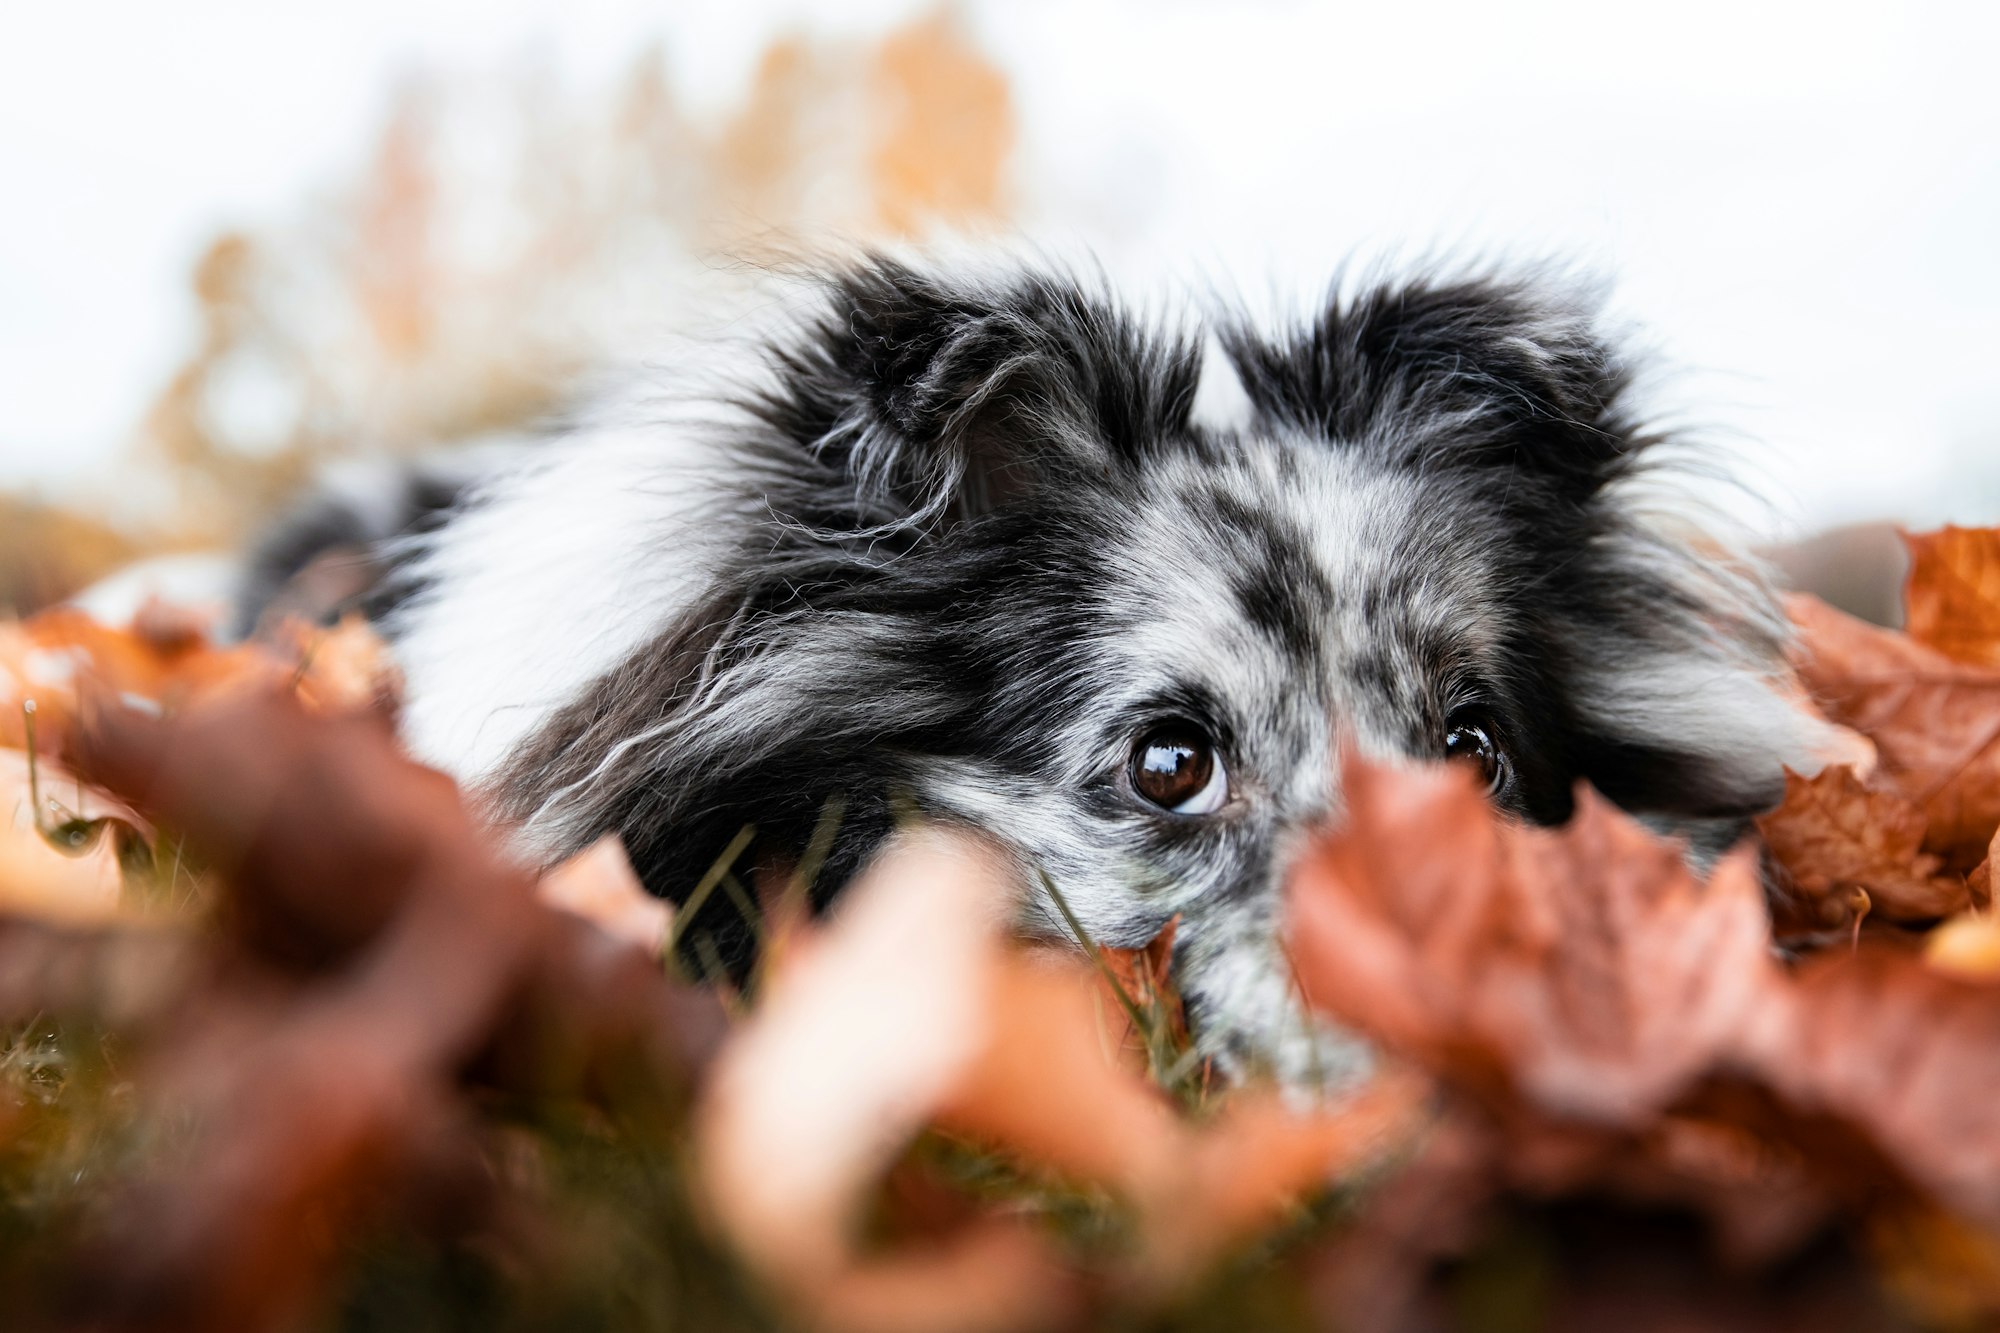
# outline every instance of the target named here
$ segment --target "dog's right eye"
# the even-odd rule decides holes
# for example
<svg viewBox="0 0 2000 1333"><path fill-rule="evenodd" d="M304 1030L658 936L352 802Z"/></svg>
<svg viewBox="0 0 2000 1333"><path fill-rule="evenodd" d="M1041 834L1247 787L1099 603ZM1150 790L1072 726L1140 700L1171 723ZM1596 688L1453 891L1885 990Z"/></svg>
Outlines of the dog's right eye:
<svg viewBox="0 0 2000 1333"><path fill-rule="evenodd" d="M1135 748L1130 776L1134 790L1147 802L1178 815L1206 815L1220 809L1229 795L1227 775L1221 758L1207 734L1191 724L1179 723L1160 726L1145 735Z"/></svg>

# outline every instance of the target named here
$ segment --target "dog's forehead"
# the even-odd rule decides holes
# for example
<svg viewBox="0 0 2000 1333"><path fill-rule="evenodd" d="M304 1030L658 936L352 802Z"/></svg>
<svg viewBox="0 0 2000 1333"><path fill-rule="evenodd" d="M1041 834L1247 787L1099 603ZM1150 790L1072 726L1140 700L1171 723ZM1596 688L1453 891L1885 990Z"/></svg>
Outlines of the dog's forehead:
<svg viewBox="0 0 2000 1333"><path fill-rule="evenodd" d="M1134 688L1162 689L1194 680L1252 726L1280 730L1334 713L1351 722L1363 742L1391 749L1406 746L1442 672L1476 666L1501 638L1503 575L1496 543L1479 507L1443 479L1427 479L1319 440L1247 440L1222 462L1196 455L1163 459L1140 476L1132 517L1106 564L1112 603L1129 609L1117 619L1118 651L1132 667Z"/></svg>

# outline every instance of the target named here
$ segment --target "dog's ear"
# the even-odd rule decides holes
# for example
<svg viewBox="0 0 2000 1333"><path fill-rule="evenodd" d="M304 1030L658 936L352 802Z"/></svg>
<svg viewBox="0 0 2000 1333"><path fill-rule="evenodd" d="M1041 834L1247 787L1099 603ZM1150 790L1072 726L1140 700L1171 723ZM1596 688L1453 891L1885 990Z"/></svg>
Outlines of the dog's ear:
<svg viewBox="0 0 2000 1333"><path fill-rule="evenodd" d="M1058 275L1022 272L981 280L952 279L879 257L840 272L827 281L825 313L805 347L785 353L786 380L813 399L819 420L806 432L816 453L883 498L911 513L963 518L1005 505L1037 486L1120 467L1186 426L1200 365L1195 345L1145 332L1108 299L1086 284Z"/></svg>
<svg viewBox="0 0 2000 1333"><path fill-rule="evenodd" d="M1319 433L1343 446L1369 449L1413 467L1502 468L1555 496L1582 503L1625 472L1646 442L1619 410L1630 373L1597 331L1593 301L1561 288L1491 280L1380 286L1349 298L1334 297L1320 316L1288 338L1266 342L1241 326L1225 333L1225 343L1256 411L1268 422Z"/></svg>

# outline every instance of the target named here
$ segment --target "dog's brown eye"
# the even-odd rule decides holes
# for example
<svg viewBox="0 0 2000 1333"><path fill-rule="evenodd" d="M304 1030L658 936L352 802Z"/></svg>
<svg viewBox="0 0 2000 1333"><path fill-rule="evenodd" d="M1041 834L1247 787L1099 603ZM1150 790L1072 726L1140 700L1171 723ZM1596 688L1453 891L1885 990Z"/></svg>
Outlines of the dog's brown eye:
<svg viewBox="0 0 2000 1333"><path fill-rule="evenodd" d="M1490 792L1499 790L1506 774L1504 758L1488 727L1483 721L1475 719L1454 720L1448 729L1445 740L1445 751L1448 759L1469 761L1477 765Z"/></svg>
<svg viewBox="0 0 2000 1333"><path fill-rule="evenodd" d="M1185 723L1156 728L1141 739L1133 757L1131 779L1137 794L1152 804L1174 813L1193 815L1212 813L1223 805L1229 793L1225 768L1210 739L1199 729Z"/></svg>

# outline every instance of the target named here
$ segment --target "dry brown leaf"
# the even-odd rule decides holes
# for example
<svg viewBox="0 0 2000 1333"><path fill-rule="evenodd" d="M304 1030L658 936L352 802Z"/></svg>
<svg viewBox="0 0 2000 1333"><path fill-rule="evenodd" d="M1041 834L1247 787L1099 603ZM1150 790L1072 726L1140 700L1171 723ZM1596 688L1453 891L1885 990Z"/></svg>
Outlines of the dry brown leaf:
<svg viewBox="0 0 2000 1333"><path fill-rule="evenodd" d="M1862 732L1875 742L1882 761L1876 779L1894 787L1925 810L1929 823L1923 849L1943 857L1946 869L1969 872L1979 861L2000 822L2000 671L1957 661L1909 637L1855 620L1808 596L1788 598L1788 611L1799 631L1794 662L1807 691L1834 721Z"/></svg>
<svg viewBox="0 0 2000 1333"><path fill-rule="evenodd" d="M672 928L673 910L666 902L646 892L632 868L621 841L614 835L609 835L543 875L537 887L543 901L587 919L613 937L631 942L655 955L660 954Z"/></svg>
<svg viewBox="0 0 2000 1333"><path fill-rule="evenodd" d="M1250 1089L1233 1096L1213 1122L1197 1135L1148 1211L1148 1259L1156 1284L1170 1288L1224 1253L1266 1231L1313 1191L1395 1156L1428 1128L1426 1105L1433 1091L1428 1080L1405 1068L1391 1068L1337 1104L1302 1110L1285 1104L1284 1097L1269 1089Z"/></svg>
<svg viewBox="0 0 2000 1333"><path fill-rule="evenodd" d="M941 1128L1014 1153L1033 1164L1112 1189L1135 1205L1142 1240L1135 1279L1153 1290L1170 1290L1200 1274L1215 1258L1254 1236L1300 1199L1395 1151L1423 1126L1422 1106L1430 1085L1407 1070L1392 1070L1338 1102L1306 1109L1289 1107L1270 1089L1244 1089L1231 1096L1208 1125L1195 1127L1176 1116L1160 1091L1104 1052L1091 977L1071 958L1028 952L1000 960L993 1023L984 1050L936 1117Z"/></svg>
<svg viewBox="0 0 2000 1333"><path fill-rule="evenodd" d="M1833 929L1845 925L1853 915L1853 887L1865 889L1871 914L1892 922L1935 921L1970 905L1966 883L1962 877L1939 874L1939 859L1920 850L1928 826L1925 811L1894 790L1865 784L1845 767L1829 767L1810 779L1787 772L1785 798L1779 808L1756 821L1769 849L1785 871L1788 891L1777 899L1779 933Z"/></svg>
<svg viewBox="0 0 2000 1333"><path fill-rule="evenodd" d="M1948 921L1925 935L1923 957L1933 970L1965 980L2000 980L2000 922L1983 913L1965 913Z"/></svg>
<svg viewBox="0 0 2000 1333"><path fill-rule="evenodd" d="M1867 1226L1867 1243L1884 1282L1905 1306L1916 1311L1926 1328L1951 1329L1990 1328L2000 1317L2000 1237L1933 1206L1890 1210Z"/></svg>
<svg viewBox="0 0 2000 1333"><path fill-rule="evenodd" d="M390 657L386 644L367 621L357 614L349 614L331 629L294 620L284 622L275 631L270 641L282 661L295 664L297 692L303 701L319 712L379 711L393 715L401 703L402 674Z"/></svg>
<svg viewBox="0 0 2000 1333"><path fill-rule="evenodd" d="M939 834L908 837L850 889L830 926L820 936L792 942L770 980L760 1009L725 1050L697 1115L698 1170L709 1214L749 1265L820 1326L865 1327L912 1310L927 1328L1036 1327L1069 1310L1067 1283L1048 1243L1011 1232L980 1232L926 1255L862 1256L856 1232L875 1184L978 1056L991 1018L995 937L1010 885L1002 862L970 839Z"/></svg>
<svg viewBox="0 0 2000 1333"><path fill-rule="evenodd" d="M1073 1282L1045 1238L1038 1249L988 1215L943 1248L861 1253L855 1237L866 1206L902 1149L926 1124L1012 1156L1032 1168L1112 1191L1132 1204L1140 1241L1126 1279L1153 1293L1176 1289L1308 1194L1389 1152L1419 1125L1428 1084L1407 1073L1385 1077L1341 1105L1299 1113L1264 1093L1235 1098L1204 1128L1183 1121L1160 1090L1130 1069L1106 1038L1107 1015L1099 976L1076 956L1007 945L999 930L1010 883L1003 864L961 836L934 834L905 840L850 890L830 927L790 945L760 1009L722 1058L698 1120L703 1194L721 1232L798 1308L823 1325L908 1323L878 1299L884 1291L911 1292L929 1327L1031 1325L1074 1303ZM969 1259L965 1245L992 1243L1009 1257L1007 1271L1040 1269L1038 1281L1013 1288ZM1171 944L1120 963L1130 984L1161 968ZM943 1279L970 1263L958 1303L931 1301L959 1283ZM1004 1302L968 1303L980 1287L1013 1292Z"/></svg>
<svg viewBox="0 0 2000 1333"><path fill-rule="evenodd" d="M177 633L158 639L104 626L80 610L64 606L45 611L26 621L0 623L0 745L25 749L31 725L39 752L52 757L63 753L75 714L78 685L87 678L112 695L161 707L181 703L207 689L259 674L260 656L248 648L217 649L200 640Z"/></svg>
<svg viewBox="0 0 2000 1333"><path fill-rule="evenodd" d="M1166 1054L1172 1059L1189 1048L1190 1040L1182 1001L1171 977L1173 954L1180 918L1176 915L1154 939L1138 950L1098 946L1097 952L1104 969L1100 977L1100 1024L1111 1046L1130 1069L1141 1074L1157 1073L1152 1067L1154 1054ZM1135 1026L1126 1007L1129 1002L1154 1028L1155 1050L1149 1050L1147 1035ZM1206 1067L1201 1072L1205 1084Z"/></svg>
<svg viewBox="0 0 2000 1333"><path fill-rule="evenodd" d="M58 760L65 752L76 716L79 689L86 679L101 696L158 712L183 707L220 690L288 685L317 710L329 712L392 711L399 682L381 641L364 622L353 618L332 631L290 623L269 643L218 646L205 637L198 624L173 615L171 608L152 602L131 629L109 628L75 607L59 606L24 621L0 621L0 747L26 748L31 728L39 756Z"/></svg>
<svg viewBox="0 0 2000 1333"><path fill-rule="evenodd" d="M1774 989L1734 1035L1727 1057L1738 1068L1749 1069L1799 1114L1831 1118L1859 1130L1874 1150L1933 1198L1989 1226L2000 1222L2000 1102L1990 1091L2000 1084L2000 1011L1989 986L1939 974L1913 953L1865 944L1856 952L1830 951L1809 962L1793 983ZM1828 1170L1862 1162L1821 1162Z"/></svg>
<svg viewBox="0 0 2000 1333"><path fill-rule="evenodd" d="M1725 1252L1752 1263L1791 1253L1844 1208L1864 1216L1927 1196L1987 1225L2000 1219L2000 1105L1983 1092L2000 1079L2000 1011L1987 987L1945 977L1914 954L1873 947L1821 957L1794 980L1771 964L1754 878L1742 858L1727 860L1706 887L1695 882L1671 849L1586 793L1571 827L1551 832L1502 825L1463 775L1444 770L1402 771L1354 762L1346 777L1346 822L1315 847L1291 886L1291 942L1307 998L1461 1089L1485 1129L1486 1177L1533 1197L1597 1195L1690 1209L1708 1218Z"/></svg>
<svg viewBox="0 0 2000 1333"><path fill-rule="evenodd" d="M652 1117L674 1112L715 1041L719 1014L712 1000L668 983L653 959L535 901L531 879L497 850L445 777L408 761L373 716L315 717L284 690L238 689L204 700L164 720L109 703L89 708L75 738L79 768L180 832L220 882L214 916L138 971L155 1003L131 1013L134 931L73 932L4 921L10 1003L34 1003L21 978L39 971L79 1005L96 991L100 1019L125 1011L136 1054L126 1067L148 1114L173 1127L172 1148L140 1169L112 1169L93 1191L95 1207L67 1280L74 1324L106 1328L281 1328L312 1321L346 1239L397 1198L473 1208L496 1186L463 1081L512 1093L619 1101Z"/></svg>
<svg viewBox="0 0 2000 1333"><path fill-rule="evenodd" d="M1905 588L1905 632L1912 638L1956 660L2000 669L2000 528L1971 529L1948 526L1937 532L1902 536L1912 561Z"/></svg>
<svg viewBox="0 0 2000 1333"><path fill-rule="evenodd" d="M1032 1333L1040 1329L1076 1328L1083 1301L1076 1276L1060 1264L1046 1237L1024 1219L997 1216L974 1219L945 1239L897 1253L871 1258L842 1272L816 1292L812 1308L802 1313L808 1327L869 1333Z"/></svg>
<svg viewBox="0 0 2000 1333"><path fill-rule="evenodd" d="M1146 1198L1171 1171L1183 1145L1182 1128L1161 1092L1116 1063L1116 1047L1106 1042L1096 977L1076 957L1035 951L1006 953L993 961L980 1049L937 1109L936 1122L949 1132L1012 1149L1030 1160L1071 1177L1108 1186L1132 1198Z"/></svg>
<svg viewBox="0 0 2000 1333"><path fill-rule="evenodd" d="M1552 1114L1583 1121L1635 1123L1658 1111L1704 1071L1729 1033L1775 983L1761 892L1747 856L1725 859L1705 886L1694 881L1676 846L1654 836L1587 790L1580 791L1575 818L1560 832L1498 824L1471 775L1450 766L1408 771L1351 759L1345 774L1346 823L1320 840L1295 871L1289 890L1288 944L1309 1002L1435 1072L1495 1096L1521 1095Z"/></svg>

